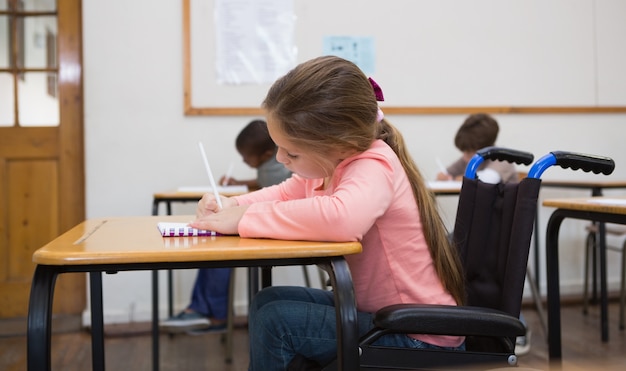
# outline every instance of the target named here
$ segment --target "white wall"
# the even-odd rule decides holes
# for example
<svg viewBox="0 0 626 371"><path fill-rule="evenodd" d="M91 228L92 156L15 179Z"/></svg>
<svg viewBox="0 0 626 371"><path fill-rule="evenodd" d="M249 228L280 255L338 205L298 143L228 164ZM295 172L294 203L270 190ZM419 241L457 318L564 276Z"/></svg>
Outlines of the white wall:
<svg viewBox="0 0 626 371"><path fill-rule="evenodd" d="M169 1L156 3L146 0L106 2L88 1L83 2L87 218L111 216L150 215L153 192L173 189L181 185L203 185L207 180L195 145L198 139L203 139L209 158L224 160L212 162L216 174L224 174L231 160L240 161L233 144L235 136L252 117L187 117L183 116L182 47L182 11L180 2ZM494 115L501 125L499 145L531 151L538 157L552 150L568 150L605 155L615 159L617 166L612 178L626 180L626 152L623 147L626 130L626 115L607 114L589 115ZM439 157L444 163L454 160L459 154L454 147L452 137L466 115L415 116L387 116L402 131L413 155L427 178L433 178L437 170L434 158ZM144 321L150 318L150 272L123 272L104 277L104 306L106 322ZM582 281L583 222L565 221L562 227L561 281L563 293L579 293ZM176 271L175 290L176 310L187 305L195 271ZM277 283L303 283L300 267L280 268L275 276ZM247 306L244 272L239 270L237 286L236 311L245 314ZM554 168L547 171L543 178L596 178L600 176ZM543 189L540 197L585 196L589 192L555 189ZM442 211L450 226L454 216L456 201L454 197L441 198ZM253 177L255 173L241 162L237 162L234 177ZM540 208L541 244L551 209ZM618 285L617 264L609 266L610 288ZM193 213L193 205L182 205L175 208L176 213ZM161 284L161 316L165 315L165 286ZM617 14L625 14L623 2L612 2ZM626 97L618 97L614 103L626 105ZM623 40L625 35L616 32L616 39Z"/></svg>

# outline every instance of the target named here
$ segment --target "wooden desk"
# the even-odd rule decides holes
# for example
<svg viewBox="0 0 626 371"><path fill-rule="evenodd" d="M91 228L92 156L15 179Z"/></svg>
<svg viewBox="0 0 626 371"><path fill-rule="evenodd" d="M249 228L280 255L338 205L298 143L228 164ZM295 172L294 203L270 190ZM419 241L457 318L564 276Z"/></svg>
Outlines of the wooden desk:
<svg viewBox="0 0 626 371"><path fill-rule="evenodd" d="M570 188L573 189L587 189L591 190L591 196L602 196L603 192L603 189L611 189L626 188L626 180L597 181L587 180L542 180L542 187Z"/></svg>
<svg viewBox="0 0 626 371"><path fill-rule="evenodd" d="M159 204L164 203L166 207L167 215L172 215L171 204L173 202L198 202L206 192L196 191L175 191L158 192L153 194L153 198L152 215L158 215L159 211ZM240 195L247 192L220 192L220 194L226 197L230 197Z"/></svg>
<svg viewBox="0 0 626 371"><path fill-rule="evenodd" d="M594 180L542 180L541 188L565 188L570 189L591 190L591 197L602 196L604 189L613 189L626 188L626 180L620 180L602 181ZM539 289L540 275L539 271L540 263L539 259L540 254L539 239L540 239L539 228L539 213L537 213L535 224L534 252L533 257L534 277L528 283L535 297L540 297L540 287ZM596 283L596 261L594 254L592 275L593 277L593 283L592 300L596 300L597 296ZM547 330L546 322L540 307L537 307L542 327ZM536 304L539 301L535 300ZM597 221L591 221L595 223Z"/></svg>
<svg viewBox="0 0 626 371"><path fill-rule="evenodd" d="M563 188L572 189L591 190L591 197L602 196L604 189L626 189L626 180L613 180L609 181L587 180L542 180L542 187L551 188ZM535 272L535 281L538 285L540 281L539 270L539 250L538 241L539 237L538 230L539 223L537 218L535 225L536 238L534 260L535 258L534 266L536 267ZM594 260L593 265L594 269L593 271L594 281L592 297L595 299L597 296L595 284L595 269L596 265ZM538 293L540 288L536 287Z"/></svg>
<svg viewBox="0 0 626 371"><path fill-rule="evenodd" d="M356 305L350 272L343 255L361 253L361 244L356 242L337 243L259 239L246 239L235 236L213 237L161 237L156 227L157 221L187 222L191 216L153 216L86 220L33 253L33 260L36 264L30 296L27 337L28 371L51 370L51 322L53 295L56 277L60 274L71 272L88 272L90 277L92 329L92 361L94 370L104 370L103 314L102 309L102 272L143 270L227 267L273 266L317 264L327 270L334 290L337 314L338 359L341 370L358 370L358 334L356 320Z"/></svg>
<svg viewBox="0 0 626 371"><path fill-rule="evenodd" d="M592 198L582 198L548 199L543 201L543 206L558 208L551 215L547 225L546 240L547 291L548 309L548 343L550 360L560 362L561 356L560 292L559 281L558 241L560 225L565 218L580 219L599 222L600 272L601 306L601 336L603 341L608 341L608 306L607 291L605 223L611 223L626 224L626 197L594 197Z"/></svg>
<svg viewBox="0 0 626 371"><path fill-rule="evenodd" d="M426 184L429 189L436 195L459 195L462 185L462 181L428 181Z"/></svg>

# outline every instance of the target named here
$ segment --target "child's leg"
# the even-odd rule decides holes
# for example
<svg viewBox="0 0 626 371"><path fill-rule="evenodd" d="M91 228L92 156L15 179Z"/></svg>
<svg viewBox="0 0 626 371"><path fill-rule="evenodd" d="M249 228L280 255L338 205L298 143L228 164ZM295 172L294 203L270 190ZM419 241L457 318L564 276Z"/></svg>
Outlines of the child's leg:
<svg viewBox="0 0 626 371"><path fill-rule="evenodd" d="M300 354L306 358L314 360L321 364L327 363L336 357L336 324L335 309L333 305L333 293L330 291L300 287L271 287L261 291L256 295L250 308L249 321L250 351L250 369L257 371L286 370L289 363L296 354Z"/></svg>
<svg viewBox="0 0 626 371"><path fill-rule="evenodd" d="M228 308L228 299L230 276L231 268L212 268L208 269L199 269L193 289L191 303L188 308L205 316L219 320L226 320Z"/></svg>
<svg viewBox="0 0 626 371"><path fill-rule="evenodd" d="M336 338L336 314L334 303L333 292L324 290L301 287L269 287L259 292L255 297L250 307L249 320L250 362L250 371L261 371L285 370L296 354L324 366L336 358L337 347ZM376 341L376 345L416 348L438 348L401 334L386 335ZM373 328L373 315L369 313L357 312L358 333L360 337ZM463 345L458 349L464 349Z"/></svg>

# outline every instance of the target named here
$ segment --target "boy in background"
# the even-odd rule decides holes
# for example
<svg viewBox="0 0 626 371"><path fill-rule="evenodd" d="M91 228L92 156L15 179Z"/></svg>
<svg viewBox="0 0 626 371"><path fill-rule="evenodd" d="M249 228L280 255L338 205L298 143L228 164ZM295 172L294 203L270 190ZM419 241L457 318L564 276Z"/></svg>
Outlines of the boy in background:
<svg viewBox="0 0 626 371"><path fill-rule="evenodd" d="M478 150L485 147L494 146L498 135L499 129L497 121L489 115L482 113L470 115L464 122L458 130L455 136L454 142L456 147L462 152L462 157L447 167L445 172L438 172L436 180L462 180L464 174L468 163ZM505 183L518 181L518 175L514 164L504 161L499 161L485 160L478 169L477 176L480 180L486 183L498 183L501 181Z"/></svg>
<svg viewBox="0 0 626 371"><path fill-rule="evenodd" d="M205 268L198 270L191 297L191 303L182 311L176 315L160 323L161 329L171 332L186 332L192 334L197 334L211 332L225 332L228 313L228 291L230 280L231 268ZM225 185L247 185L249 189L253 190L277 184L290 177L291 173L281 163L277 162L275 156L277 149L269 134L266 122L262 120L253 120L238 134L235 145L244 162L251 167L257 169L257 179L243 180L237 180L233 178L222 177L219 183Z"/></svg>
<svg viewBox="0 0 626 371"><path fill-rule="evenodd" d="M276 160L276 146L269 135L266 122L262 120L254 120L244 127L236 139L236 148L246 164L251 167L257 169L257 175L256 179L242 180L238 180L224 176L220 180L220 184L225 185L246 185L250 190L254 190L280 183L291 176L291 172Z"/></svg>

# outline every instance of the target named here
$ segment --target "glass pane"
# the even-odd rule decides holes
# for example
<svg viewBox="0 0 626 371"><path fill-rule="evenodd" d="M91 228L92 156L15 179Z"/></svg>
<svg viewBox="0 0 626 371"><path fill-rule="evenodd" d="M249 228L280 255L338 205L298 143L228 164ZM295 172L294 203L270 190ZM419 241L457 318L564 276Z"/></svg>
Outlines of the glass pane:
<svg viewBox="0 0 626 371"><path fill-rule="evenodd" d="M46 35L50 34L57 35L57 19L53 16L42 16L38 17L28 17L24 19L24 40L25 68L43 68L47 67L47 42ZM56 45L54 45L54 49L56 50Z"/></svg>
<svg viewBox="0 0 626 371"><path fill-rule="evenodd" d="M30 11L56 11L56 0L17 0L22 3L25 10Z"/></svg>
<svg viewBox="0 0 626 371"><path fill-rule="evenodd" d="M24 74L24 79L18 81L18 109L20 126L59 126L60 118L58 97L56 84L57 78L56 73L28 72Z"/></svg>
<svg viewBox="0 0 626 371"><path fill-rule="evenodd" d="M15 121L14 114L14 106L13 83L13 75L8 73L0 73L0 127L7 126L13 126Z"/></svg>
<svg viewBox="0 0 626 371"><path fill-rule="evenodd" d="M9 66L10 43L9 42L9 25L8 16L0 16L0 68L8 68Z"/></svg>
<svg viewBox="0 0 626 371"><path fill-rule="evenodd" d="M0 0L0 10L7 10L8 8L8 1L6 0Z"/></svg>

